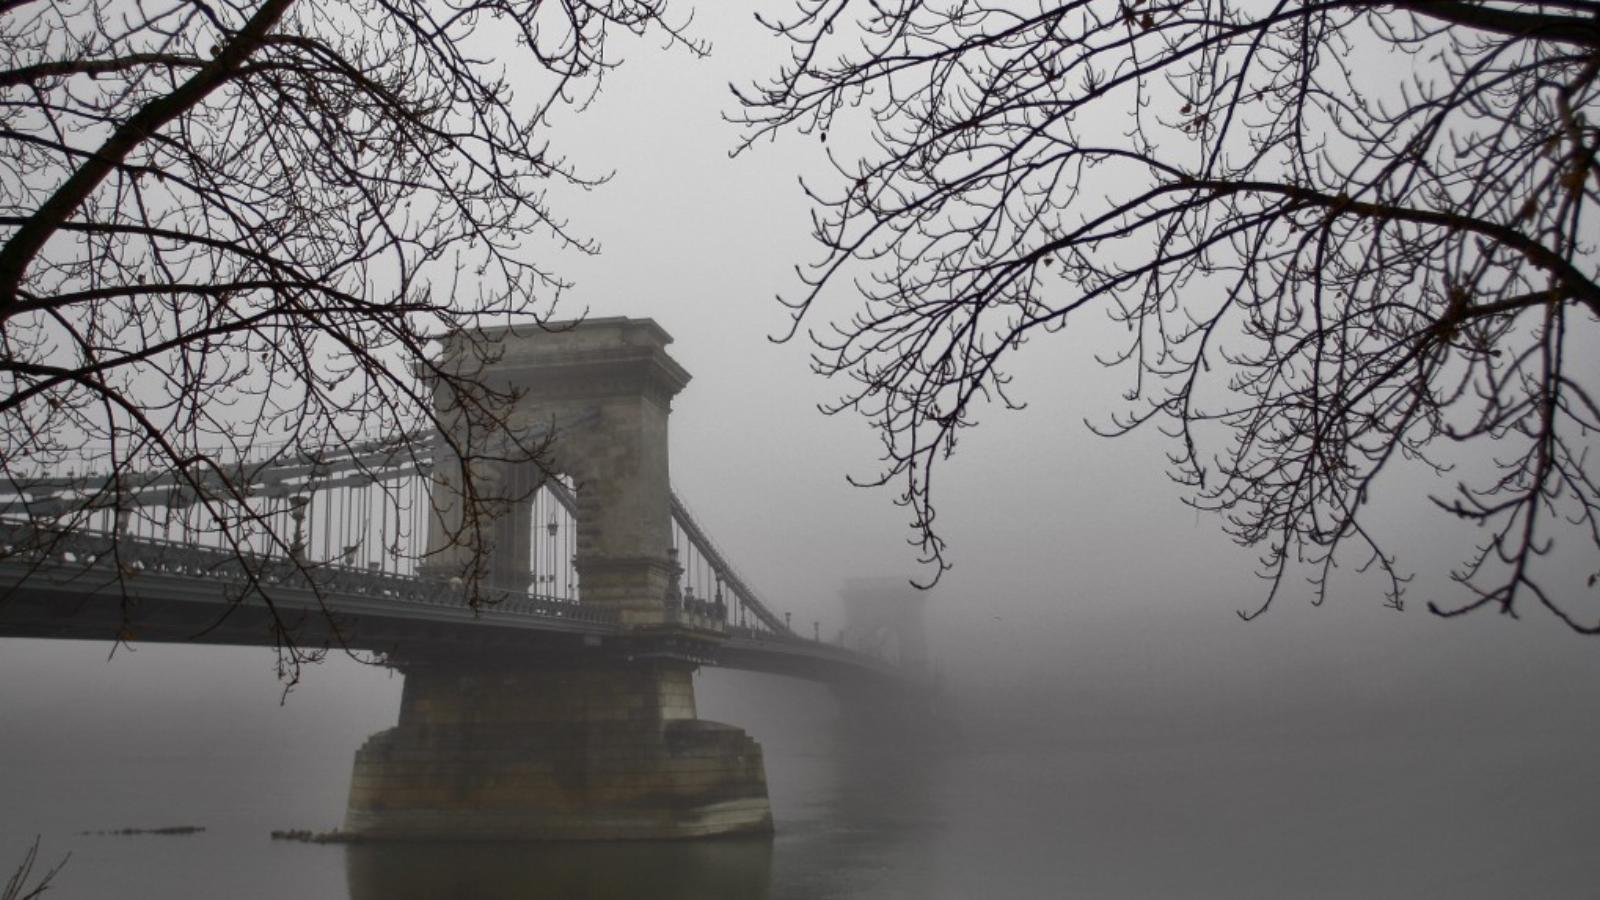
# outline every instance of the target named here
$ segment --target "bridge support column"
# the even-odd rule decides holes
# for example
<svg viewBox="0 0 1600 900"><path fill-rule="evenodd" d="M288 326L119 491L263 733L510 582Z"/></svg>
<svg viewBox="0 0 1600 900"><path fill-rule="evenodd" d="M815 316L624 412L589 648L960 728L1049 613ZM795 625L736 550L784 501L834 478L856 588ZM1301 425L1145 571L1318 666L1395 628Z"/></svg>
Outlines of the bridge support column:
<svg viewBox="0 0 1600 900"><path fill-rule="evenodd" d="M605 646L555 644L500 654L409 656L397 661L406 678L399 725L369 739L357 754L345 828L352 838L469 839L658 839L771 830L761 749L739 729L696 719L692 682L694 667L726 635L680 619L666 602L675 592L668 430L671 402L690 377L664 350L671 338L653 321L617 318L476 330L448 337L439 364L479 372L484 384L512 401L493 429L474 422L454 395L438 397L441 420L454 429L456 457L443 453L436 473L427 567L434 575L523 591L529 582L530 494L543 478L565 475L573 483L577 508L574 550L581 606L615 623ZM530 435L547 425L548 441L535 458L505 435ZM485 476L470 498L461 483L462 460Z"/></svg>
<svg viewBox="0 0 1600 900"><path fill-rule="evenodd" d="M596 840L684 838L771 830L771 821L761 748L739 728L696 719L691 663L670 660L630 662L609 658L535 666L439 659L403 666L406 678L399 725L370 738L357 753L344 831L356 839L557 839Z"/></svg>

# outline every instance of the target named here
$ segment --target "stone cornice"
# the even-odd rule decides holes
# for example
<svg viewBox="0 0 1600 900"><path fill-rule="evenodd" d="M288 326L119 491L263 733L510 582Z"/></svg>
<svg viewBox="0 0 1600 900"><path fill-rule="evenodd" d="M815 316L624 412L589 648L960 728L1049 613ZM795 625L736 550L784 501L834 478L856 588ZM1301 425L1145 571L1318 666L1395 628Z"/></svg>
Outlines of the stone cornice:
<svg viewBox="0 0 1600 900"><path fill-rule="evenodd" d="M514 389L527 391L530 396L560 400L642 395L666 405L689 382L690 376L664 353L659 351L653 354L607 354L599 359L593 353L578 357L526 360L509 357L496 364L492 377L496 383Z"/></svg>
<svg viewBox="0 0 1600 900"><path fill-rule="evenodd" d="M536 396L555 398L588 398L640 393L665 405L689 382L691 375L664 350L673 338L653 320L616 317L547 324L544 328L533 326L505 326L459 333L445 340L445 358L455 357L474 366L481 365L483 375L501 384L529 391Z"/></svg>

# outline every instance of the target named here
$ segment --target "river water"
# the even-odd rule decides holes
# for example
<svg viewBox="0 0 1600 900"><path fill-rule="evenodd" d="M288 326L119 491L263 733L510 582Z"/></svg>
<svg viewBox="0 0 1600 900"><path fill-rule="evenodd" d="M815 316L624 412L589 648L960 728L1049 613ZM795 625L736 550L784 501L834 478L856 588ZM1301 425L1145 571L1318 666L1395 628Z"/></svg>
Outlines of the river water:
<svg viewBox="0 0 1600 900"><path fill-rule="evenodd" d="M49 897L268 900L532 900L536 898L755 900L931 898L1471 898L1600 896L1595 844L1600 837L1600 766L1584 725L1592 709L1509 729L1505 718L1399 716L1378 722L1314 716L1295 721L1163 715L1050 728L1008 712L982 716L942 745L889 739L871 747L842 747L827 730L831 700L812 689L735 690L713 677L702 679L702 715L740 722L764 741L777 830L773 838L613 845L314 846L268 840L271 829L337 825L354 745L391 715L398 681L338 670L263 713L227 712L222 703L259 704L261 670L180 687L158 661L100 665L96 682L62 691L75 709L29 705L14 677L1 692L0 853L15 861L38 834L46 862L71 854ZM206 827L193 836L95 836L82 831L189 824ZM7 675L26 663L11 642Z"/></svg>

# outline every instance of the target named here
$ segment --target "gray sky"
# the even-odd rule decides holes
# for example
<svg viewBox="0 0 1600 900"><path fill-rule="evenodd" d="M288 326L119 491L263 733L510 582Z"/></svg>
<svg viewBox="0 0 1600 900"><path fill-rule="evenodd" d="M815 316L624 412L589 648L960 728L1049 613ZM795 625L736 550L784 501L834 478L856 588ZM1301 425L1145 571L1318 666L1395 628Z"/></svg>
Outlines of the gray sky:
<svg viewBox="0 0 1600 900"><path fill-rule="evenodd" d="M1427 615L1425 600L1452 596L1441 579L1419 582L1404 615L1381 608L1378 582L1347 570L1326 607L1311 609L1309 588L1293 586L1263 620L1246 626L1233 612L1259 603L1265 587L1251 575L1255 556L1226 540L1216 519L1187 510L1163 470L1164 442L1153 431L1113 442L1090 435L1082 419L1103 420L1116 401L1121 378L1089 362L1094 330L1033 343L1016 366L1025 412L989 412L942 472L939 519L955 568L931 597L937 654L954 683L994 695L1040 700L1041 716L1070 722L1134 699L1150 709L1245 709L1267 716L1329 703L1399 716L1431 705L1559 720L1592 715L1600 673L1600 642L1571 635L1536 613L1520 625L1486 614L1448 623ZM675 405L672 443L674 483L733 561L766 596L807 628L813 615L839 623L833 592L846 577L921 575L893 491L851 489L843 476L873 474L878 440L857 417L824 418L814 408L835 391L806 369L807 346L770 344L787 319L772 295L794 287L793 263L814 257L797 172L820 172L820 145L797 137L730 161L736 130L719 118L732 101L725 85L763 75L772 49L741 4L700 4L696 28L715 45L708 61L638 42L589 111L557 122L555 148L590 174L615 170L615 181L594 193L558 197L558 211L604 246L601 257L568 259L557 268L578 283L561 312L653 317L676 337L671 352L695 377ZM266 651L143 649L144 659L104 661L100 650L0 643L0 685L13 685L0 698L7 719L53 723L41 733L114 734L241 697L270 733L277 696ZM374 730L392 713L396 684L373 673L336 665L307 673L298 729ZM1404 499L1384 511L1396 533L1433 534L1442 526L1406 486ZM1415 566L1441 571L1466 545L1407 541ZM112 702L150 704L125 722L102 712ZM95 724L64 725L81 707ZM16 732L3 739L20 753ZM328 771L348 771L347 756Z"/></svg>
<svg viewBox="0 0 1600 900"><path fill-rule="evenodd" d="M792 266L816 257L797 175L823 173L822 144L797 136L729 160L738 130L719 118L733 104L726 85L766 75L777 50L744 8L697 8L696 28L715 45L710 60L639 45L592 107L555 131L557 148L577 165L617 173L610 185L562 204L576 227L600 238L605 252L563 267L577 283L565 311L654 317L677 338L671 351L696 377L674 406L674 481L736 563L780 604L800 609L828 603L832 585L846 576L919 574L904 512L892 505L893 489L850 489L843 475L875 473L878 441L860 417L823 418L813 407L834 397L834 387L807 371L805 341L776 346L766 339L786 326L786 312L772 297L797 285ZM1103 618L1190 615L1246 637L1232 611L1260 603L1265 586L1251 576L1255 555L1223 537L1218 519L1185 508L1163 468L1167 441L1153 430L1112 441L1089 434L1083 419L1106 423L1131 372L1105 372L1091 357L1118 334L1092 314L1077 321L1072 333L1033 341L1012 364L1027 411L980 413L981 427L964 435L957 457L939 472L939 522L955 564L937 594L949 616L998 623L997 613L1026 629L1027 614ZM1414 568L1440 575L1468 549L1471 535L1425 506L1426 491L1439 485L1401 468L1388 483L1394 498L1380 500L1375 526L1401 540ZM1311 599L1310 589L1291 585L1270 618L1301 620L1310 628L1391 627L1400 616L1381 607L1379 582L1347 569L1334 587L1336 613L1297 614ZM1450 598L1454 587L1440 579L1419 581L1404 619L1427 619L1425 601ZM815 328L852 310L837 302L809 323ZM1424 621L1434 635L1453 625Z"/></svg>

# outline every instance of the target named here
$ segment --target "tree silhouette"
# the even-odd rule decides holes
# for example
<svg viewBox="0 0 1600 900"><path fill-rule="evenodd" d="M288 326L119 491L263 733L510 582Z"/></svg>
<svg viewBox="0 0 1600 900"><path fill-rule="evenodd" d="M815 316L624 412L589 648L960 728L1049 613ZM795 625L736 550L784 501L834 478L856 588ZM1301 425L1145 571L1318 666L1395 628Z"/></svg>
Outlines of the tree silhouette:
<svg viewBox="0 0 1600 900"><path fill-rule="evenodd" d="M1600 547L1595 339L1600 300L1593 217L1600 188L1597 76L1600 72L1600 3L1442 0L1438 2L1061 0L1014 4L991 0L802 0L768 27L791 42L792 58L767 82L738 92L745 147L778 131L866 133L863 152L834 149L832 178L807 186L824 255L789 302L796 332L810 331L817 370L851 383L835 408L865 414L882 434L887 462L872 484L899 483L927 560L944 570L945 546L935 531L930 475L983 403L1012 405L1005 363L1026 338L1067 328L1095 309L1126 325L1127 340L1104 358L1130 375L1129 407L1097 428L1115 435L1152 422L1175 437L1171 471L1195 507L1219 512L1236 541L1262 550L1266 609L1292 572L1308 566L1320 603L1336 560L1354 560L1387 573L1387 603L1401 606L1407 575L1370 525L1368 500L1400 461L1441 473L1440 510L1479 524L1483 539L1451 574L1468 593L1440 614L1541 605L1581 632L1600 632L1592 610L1551 582L1553 537L1578 538L1586 566ZM855 312L815 328L832 295L859 294Z"/></svg>
<svg viewBox="0 0 1600 900"><path fill-rule="evenodd" d="M180 506L205 508L204 525L243 556L264 540L278 556L295 556L280 511L239 476L241 460L313 460L381 440L390 455L427 452L416 441L450 416L444 439L497 433L501 453L534 454L499 418L507 397L481 377L483 359L443 358L437 337L486 325L543 322L565 283L534 260L542 246L594 249L569 231L544 199L548 184L593 185L545 144L546 116L556 107L585 103L615 60L607 39L616 32L657 33L700 54L658 0L562 0L555 2L424 0L228 0L206 3L189 0L5 0L0 8L0 473L12 499L4 515L36 525L44 537L66 533L98 509L136 516L173 516L125 497L129 484L165 479ZM100 476L81 504L45 509L28 505L28 485L87 465ZM484 449L453 445L464 495L479 498L474 459ZM279 644L295 669L307 652L284 626Z"/></svg>

